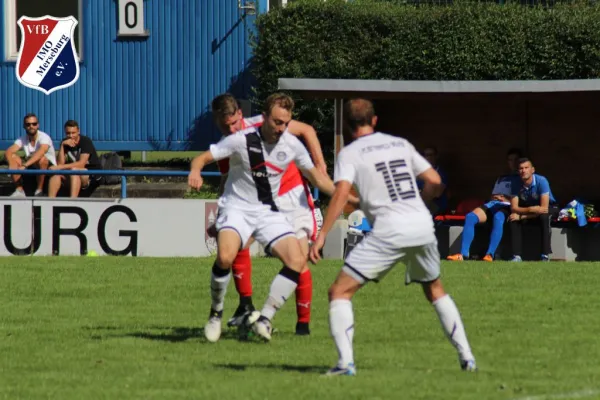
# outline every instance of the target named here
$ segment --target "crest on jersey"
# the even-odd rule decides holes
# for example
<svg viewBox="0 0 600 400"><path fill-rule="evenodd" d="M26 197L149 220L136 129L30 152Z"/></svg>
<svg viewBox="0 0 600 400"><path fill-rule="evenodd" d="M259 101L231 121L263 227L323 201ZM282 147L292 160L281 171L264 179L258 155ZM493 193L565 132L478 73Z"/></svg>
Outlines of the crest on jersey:
<svg viewBox="0 0 600 400"><path fill-rule="evenodd" d="M73 17L58 18L47 15L39 18L21 17L17 22L21 32L22 38L16 66L16 76L19 82L27 87L41 91L48 95L53 92L73 85L78 80L80 72L73 39L75 27L79 22Z"/></svg>
<svg viewBox="0 0 600 400"><path fill-rule="evenodd" d="M216 223L218 211L218 207L216 202L205 202L205 244L207 249L211 255L215 254L217 250L217 237L210 237L207 231L210 227Z"/></svg>
<svg viewBox="0 0 600 400"><path fill-rule="evenodd" d="M286 153L282 151L279 151L276 156L279 162L280 161L284 161L287 157Z"/></svg>

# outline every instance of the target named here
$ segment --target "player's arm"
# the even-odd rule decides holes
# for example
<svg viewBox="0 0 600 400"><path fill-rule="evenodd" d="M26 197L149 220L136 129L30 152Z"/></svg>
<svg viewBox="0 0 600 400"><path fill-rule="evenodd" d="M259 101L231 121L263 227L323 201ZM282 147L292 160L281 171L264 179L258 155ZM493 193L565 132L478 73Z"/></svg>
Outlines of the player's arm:
<svg viewBox="0 0 600 400"><path fill-rule="evenodd" d="M416 150L412 144L408 143L410 154L410 163L414 176L423 183L421 191L421 196L423 200L428 201L432 200L440 196L443 192L445 186L442 186L442 179L440 175L422 155Z"/></svg>
<svg viewBox="0 0 600 400"><path fill-rule="evenodd" d="M80 158L79 160L72 163L65 164L65 163L59 164L58 169L65 170L80 169L85 168L90 157L90 154L86 153L82 153L80 154ZM65 161L64 158L64 150L60 150L63 151L63 161Z"/></svg>
<svg viewBox="0 0 600 400"><path fill-rule="evenodd" d="M540 178L539 186L540 192L540 205L537 209L533 210L536 214L544 214L548 213L549 208L550 204L550 188L548 180L544 178Z"/></svg>
<svg viewBox="0 0 600 400"><path fill-rule="evenodd" d="M66 158L64 148L65 147L61 144L58 154L57 159L57 167L65 164L66 162Z"/></svg>
<svg viewBox="0 0 600 400"><path fill-rule="evenodd" d="M316 166L308 170L304 170L303 173L311 183L321 191L329 196L333 196L336 187L333 182L328 175L322 173ZM347 200L350 203L355 206L359 206L359 199L353 195L349 194Z"/></svg>
<svg viewBox="0 0 600 400"><path fill-rule="evenodd" d="M188 177L188 185L194 189L199 190L203 184L203 180L201 176L201 172L205 166L213 162L221 160L229 157L245 145L245 135L233 134L226 137L218 143L211 145L209 150L196 157L192 160Z"/></svg>
<svg viewBox="0 0 600 400"><path fill-rule="evenodd" d="M427 201L432 200L440 196L443 191L442 181L440 176L438 172L430 167L422 172L417 176L420 180L424 182L422 191L421 192L421 197Z"/></svg>
<svg viewBox="0 0 600 400"><path fill-rule="evenodd" d="M46 144L41 144L39 149L35 152L32 155L23 165L26 168L39 162L44 156L48 150L50 145Z"/></svg>
<svg viewBox="0 0 600 400"><path fill-rule="evenodd" d="M532 218L539 215L539 214L547 212L547 206L545 212L541 212L542 208L541 206L521 207L519 205L519 197L514 195L511 199L511 213L516 214L526 218L520 218L523 219ZM527 215L532 215L528 217ZM545 196L549 197L548 195Z"/></svg>
<svg viewBox="0 0 600 400"><path fill-rule="evenodd" d="M8 162L22 147L23 146L18 143L15 143L9 147L6 151L5 154L5 158L7 161Z"/></svg>
<svg viewBox="0 0 600 400"><path fill-rule="evenodd" d="M57 165L55 166L51 166L50 169L53 170L62 170L67 169L69 168L65 168L66 162L66 157L64 148L65 146L65 142L71 139L65 139L61 142L60 147L57 156Z"/></svg>
<svg viewBox="0 0 600 400"><path fill-rule="evenodd" d="M321 259L320 252L324 245L327 235L334 225L336 220L341 214L350 194L351 189L357 174L356 168L357 160L353 157L353 153L349 153L347 149L342 149L338 156L334 171L335 189L328 206L323 224L316 240L311 247L309 254L310 260L314 263Z"/></svg>
<svg viewBox="0 0 600 400"><path fill-rule="evenodd" d="M348 198L352 185L349 181L341 180L335 186L335 190L329 204L320 234L326 237L329 231L330 231L334 224L341 214Z"/></svg>
<svg viewBox="0 0 600 400"><path fill-rule="evenodd" d="M526 208L524 207L519 207L519 197L513 193L513 195L511 199L511 213L516 214L525 214L526 212Z"/></svg>
<svg viewBox="0 0 600 400"><path fill-rule="evenodd" d="M352 185L351 181L341 180L335 184L335 189L332 198L329 203L321 230L319 233L317 240L312 247L310 251L310 259L314 264L321 258L319 253L325 243L325 239L335 223L335 222L341 214L349 196Z"/></svg>
<svg viewBox="0 0 600 400"><path fill-rule="evenodd" d="M316 187L321 191L332 197L335 187L331 178L316 167L306 149L298 139L294 138L289 143L295 153L294 159L298 167L305 177ZM351 196L348 200L353 204L358 205L358 200L355 196Z"/></svg>
<svg viewBox="0 0 600 400"><path fill-rule="evenodd" d="M511 214L508 219L511 221L531 218L538 215L534 210L539 209L539 206L529 207L519 207L519 197L514 195L511 199Z"/></svg>
<svg viewBox="0 0 600 400"><path fill-rule="evenodd" d="M295 120L291 120L288 126L288 132L298 137L302 137L311 155L315 165L319 170L325 174L327 174L327 168L322 151L322 149L315 130L312 126Z"/></svg>
<svg viewBox="0 0 600 400"><path fill-rule="evenodd" d="M543 214L548 213L549 208L550 204L550 199L549 192L541 195L540 200L540 204L539 209L535 211L538 214Z"/></svg>
<svg viewBox="0 0 600 400"><path fill-rule="evenodd" d="M520 219L530 219L539 217L539 215L548 213L550 200L549 193L541 194L540 201L540 205L536 206L528 207L528 212L521 214Z"/></svg>
<svg viewBox="0 0 600 400"><path fill-rule="evenodd" d="M215 161L215 159L211 151L209 150L196 157L192 160L191 165L190 172L188 176L188 185L194 189L199 190L203 184L203 180L201 176L201 172L205 166Z"/></svg>
<svg viewBox="0 0 600 400"><path fill-rule="evenodd" d="M335 189L333 182L328 176L323 174L315 165L311 169L302 170L304 176L316 187L321 191L328 195L328 196L332 196Z"/></svg>
<svg viewBox="0 0 600 400"><path fill-rule="evenodd" d="M447 180L446 176L444 172L440 173L438 172L439 177L440 175L440 182L438 186L437 192L435 198L437 198L441 196L444 192L447 186Z"/></svg>

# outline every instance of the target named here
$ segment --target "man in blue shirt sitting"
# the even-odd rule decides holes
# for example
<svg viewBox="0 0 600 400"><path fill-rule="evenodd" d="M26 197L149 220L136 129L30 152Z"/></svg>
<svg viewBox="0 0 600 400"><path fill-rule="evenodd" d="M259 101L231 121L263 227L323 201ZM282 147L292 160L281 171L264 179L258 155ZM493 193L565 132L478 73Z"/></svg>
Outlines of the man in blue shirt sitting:
<svg viewBox="0 0 600 400"><path fill-rule="evenodd" d="M548 180L544 177L535 173L535 169L528 158L521 158L519 161L519 170L520 182L514 184L512 188L511 211L509 218L512 238L513 256L512 261L522 261L522 224L527 221L539 223L541 228L542 238L542 248L541 261L549 261L549 254L551 254L551 229L550 225L551 217L558 213L558 208L554 197L551 191Z"/></svg>

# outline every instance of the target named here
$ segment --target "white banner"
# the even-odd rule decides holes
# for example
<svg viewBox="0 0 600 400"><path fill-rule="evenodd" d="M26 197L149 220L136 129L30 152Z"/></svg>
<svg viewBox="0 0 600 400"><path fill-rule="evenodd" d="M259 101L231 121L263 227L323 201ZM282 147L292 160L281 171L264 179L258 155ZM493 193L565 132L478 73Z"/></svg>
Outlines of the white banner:
<svg viewBox="0 0 600 400"><path fill-rule="evenodd" d="M85 255L92 251L100 255L118 255L160 257L210 256L216 253L216 240L206 236L206 228L215 221L217 208L215 200L159 199L79 199L74 201L58 199L1 199L0 204L0 227L2 234L0 245L0 256L21 255ZM260 253L259 247L255 243L251 249L253 256Z"/></svg>

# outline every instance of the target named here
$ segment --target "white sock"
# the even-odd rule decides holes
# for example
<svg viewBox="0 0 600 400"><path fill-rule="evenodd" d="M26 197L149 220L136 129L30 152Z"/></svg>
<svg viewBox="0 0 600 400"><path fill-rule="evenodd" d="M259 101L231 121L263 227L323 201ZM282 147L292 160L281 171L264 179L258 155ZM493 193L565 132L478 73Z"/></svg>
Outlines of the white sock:
<svg viewBox="0 0 600 400"><path fill-rule="evenodd" d="M351 363L354 363L352 343L354 332L354 320L351 300L339 299L330 302L329 309L329 313L330 331L337 348L339 356L338 367L345 368Z"/></svg>
<svg viewBox="0 0 600 400"><path fill-rule="evenodd" d="M226 275L222 276L218 276L213 273L211 275L211 285L210 283L211 291L212 304L211 306L212 310L217 311L222 311L224 307L224 300L228 284L231 278L230 270Z"/></svg>
<svg viewBox="0 0 600 400"><path fill-rule="evenodd" d="M432 303L438 315L439 319L448 339L457 350L461 360L475 360L469 345L459 311L451 297L447 294Z"/></svg>
<svg viewBox="0 0 600 400"><path fill-rule="evenodd" d="M285 302L294 292L297 286L297 283L287 277L283 276L280 272L274 279L270 288L269 296L261 311L261 315L271 320L279 309L283 306Z"/></svg>

